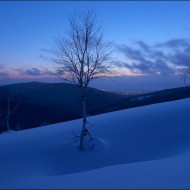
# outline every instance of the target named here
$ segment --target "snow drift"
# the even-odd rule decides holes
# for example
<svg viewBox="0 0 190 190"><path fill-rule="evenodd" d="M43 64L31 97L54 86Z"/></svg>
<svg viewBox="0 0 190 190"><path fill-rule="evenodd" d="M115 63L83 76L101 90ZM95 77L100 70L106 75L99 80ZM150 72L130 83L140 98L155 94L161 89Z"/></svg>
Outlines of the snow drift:
<svg viewBox="0 0 190 190"><path fill-rule="evenodd" d="M82 122L81 119L23 131L0 134L0 188L190 188L190 149L190 128L189 124L190 104L190 99L185 99L176 101L135 108L89 117L88 122L93 125L88 126L90 131L93 136L93 143L86 138L86 151L80 151L78 147L78 142L74 142L72 131L79 134Z"/></svg>

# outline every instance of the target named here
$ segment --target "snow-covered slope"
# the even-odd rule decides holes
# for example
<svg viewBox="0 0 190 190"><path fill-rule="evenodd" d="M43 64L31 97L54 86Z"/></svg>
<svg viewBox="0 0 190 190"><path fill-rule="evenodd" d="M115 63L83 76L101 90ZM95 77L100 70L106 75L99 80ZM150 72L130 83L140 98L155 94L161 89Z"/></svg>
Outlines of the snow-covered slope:
<svg viewBox="0 0 190 190"><path fill-rule="evenodd" d="M176 101L136 108L89 117L89 122L95 126L89 126L89 129L94 138L93 144L89 141L86 145L86 150L81 152L78 148L78 142L74 143L72 129L75 133L79 133L82 120L77 120L23 131L17 132L13 132L0 135L0 188L190 188L190 127L189 123L190 105L190 99Z"/></svg>

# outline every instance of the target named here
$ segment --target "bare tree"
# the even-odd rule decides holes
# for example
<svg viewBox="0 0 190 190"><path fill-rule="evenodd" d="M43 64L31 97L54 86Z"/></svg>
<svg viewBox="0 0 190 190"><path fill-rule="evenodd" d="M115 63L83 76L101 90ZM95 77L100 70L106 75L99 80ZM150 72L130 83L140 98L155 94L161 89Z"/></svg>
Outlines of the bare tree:
<svg viewBox="0 0 190 190"><path fill-rule="evenodd" d="M184 84L185 88L186 86L187 92L188 97L190 94L190 68L187 68L187 69L183 71L182 77Z"/></svg>
<svg viewBox="0 0 190 190"><path fill-rule="evenodd" d="M11 130L10 123L10 118L12 114L16 111L18 107L21 103L23 98L21 95L13 96L9 95L7 98L7 103L6 116L6 120L5 118L6 122L6 128L7 132L9 130Z"/></svg>
<svg viewBox="0 0 190 190"><path fill-rule="evenodd" d="M2 88L0 91L0 101L1 105L0 110L0 127L5 126L4 129L6 131L12 130L11 129L10 120L11 116L17 109L19 105L20 105L24 98L22 95L12 95L6 88Z"/></svg>
<svg viewBox="0 0 190 190"><path fill-rule="evenodd" d="M75 12L69 16L69 30L64 37L58 36L54 41L54 49L55 57L53 60L57 65L57 76L61 77L65 81L73 84L80 88L81 92L83 123L81 132L80 137L80 150L84 149L84 139L85 135L90 135L89 131L88 131L86 126L87 122L86 105L85 99L86 99L87 88L90 82L95 79L103 76L107 76L111 71L111 61L110 57L113 50L112 43L104 41L103 37L102 26L97 20L96 12L92 10L85 12Z"/></svg>

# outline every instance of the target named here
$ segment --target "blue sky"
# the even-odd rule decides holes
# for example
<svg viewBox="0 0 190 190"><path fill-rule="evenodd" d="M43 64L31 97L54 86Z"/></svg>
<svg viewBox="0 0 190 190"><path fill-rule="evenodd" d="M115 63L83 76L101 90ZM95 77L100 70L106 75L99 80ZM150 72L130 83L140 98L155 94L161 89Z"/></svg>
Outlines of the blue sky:
<svg viewBox="0 0 190 190"><path fill-rule="evenodd" d="M31 78L39 77L45 73L54 65L40 57L45 53L41 50L50 48L54 38L59 34L63 35L67 29L67 16L74 10L78 10L95 9L97 13L99 22L103 22L103 28L106 40L113 40L118 49L116 59L122 61L131 72L136 73L140 72L146 74L160 74L165 69L167 70L166 66L160 65L150 69L145 68L147 60L153 60L152 51L154 55L161 51L164 53L172 52L172 56L166 58L175 63L175 67L183 64L178 62L180 57L187 62L189 57L183 54L183 51L189 48L190 24L189 20L190 16L190 2L186 1L173 1L168 2L162 1L134 1L136 2L128 1L58 1L22 1L14 2L0 1L0 23L1 27L0 38L0 72L2 77L11 78L21 76ZM138 53L142 56L146 55L146 59L143 58L137 59L131 56L131 52ZM143 52L139 42L142 42L148 46L149 51ZM40 70L39 75L35 75L36 68ZM175 47L168 47L167 44L174 44L175 42ZM170 69L167 74L173 74ZM187 45L176 45L177 44L185 44L187 41ZM136 65L143 61L142 65ZM180 55L175 54L180 51ZM155 60L153 64L158 64ZM131 64L135 63L135 68ZM165 62L163 57L162 62ZM155 49L156 44L157 48Z"/></svg>

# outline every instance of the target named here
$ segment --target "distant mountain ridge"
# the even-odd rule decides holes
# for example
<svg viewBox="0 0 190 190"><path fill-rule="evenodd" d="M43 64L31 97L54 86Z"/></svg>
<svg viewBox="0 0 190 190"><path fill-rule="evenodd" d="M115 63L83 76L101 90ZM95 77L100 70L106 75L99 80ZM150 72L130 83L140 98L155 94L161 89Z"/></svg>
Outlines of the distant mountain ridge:
<svg viewBox="0 0 190 190"><path fill-rule="evenodd" d="M43 125L65 121L80 118L82 114L81 111L81 103L80 99L81 97L79 88L71 84L61 83L48 83L32 82L28 82L30 83L25 83L6 85L0 87L0 89L6 89L10 94L15 95L19 94L23 96L24 100L20 106L18 107L16 112L12 115L11 120L11 124L13 129L15 130L19 124L21 129L31 128ZM93 114L95 109L100 110L108 107L114 103L118 101L122 100L123 96L118 94L101 91L93 88L88 88L87 99L86 97L87 110L87 114Z"/></svg>
<svg viewBox="0 0 190 190"><path fill-rule="evenodd" d="M0 90L6 89L13 95L22 95L24 98L22 103L18 107L14 114L10 117L11 129L18 130L37 127L40 126L55 123L76 119L82 117L81 111L80 90L79 88L71 84L63 83L50 83L32 82L27 83L23 83L0 86ZM169 89L150 93L146 93L134 95L124 95L103 91L93 88L88 88L87 99L86 97L87 111L87 115L93 115L124 109L141 106L157 103L170 101L189 97L189 90L184 87L179 88ZM5 126L1 125L0 132L4 131Z"/></svg>

